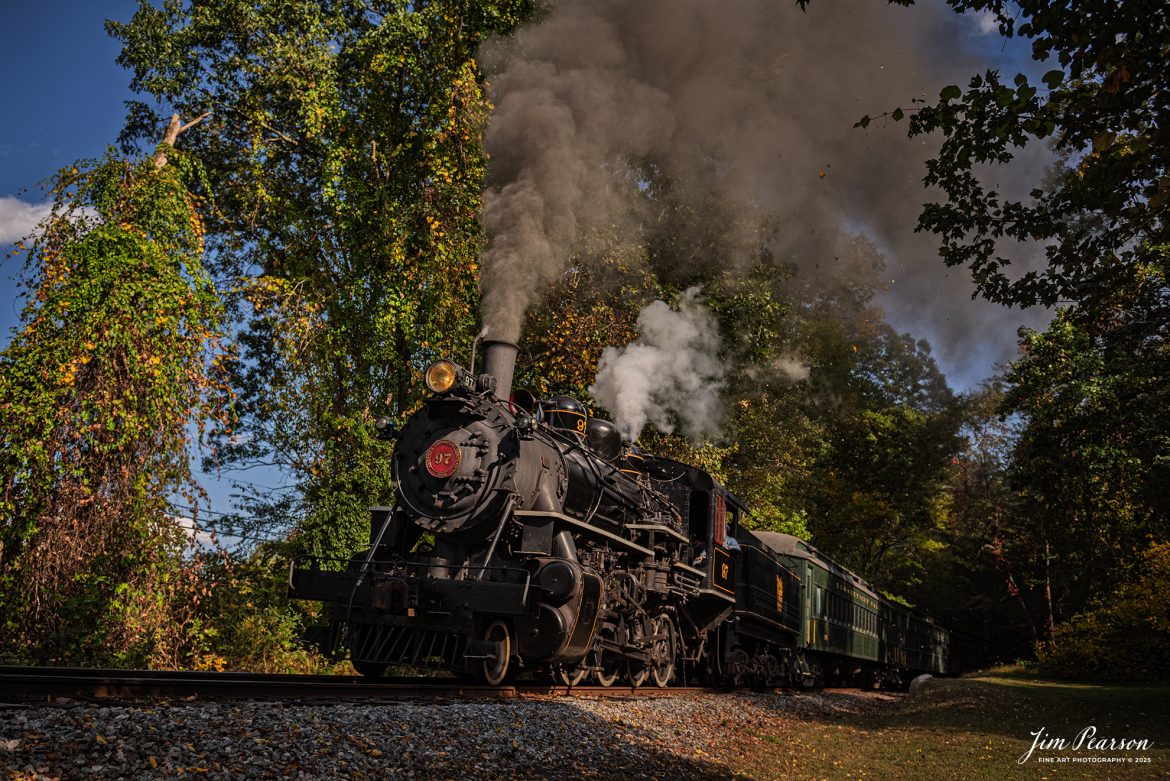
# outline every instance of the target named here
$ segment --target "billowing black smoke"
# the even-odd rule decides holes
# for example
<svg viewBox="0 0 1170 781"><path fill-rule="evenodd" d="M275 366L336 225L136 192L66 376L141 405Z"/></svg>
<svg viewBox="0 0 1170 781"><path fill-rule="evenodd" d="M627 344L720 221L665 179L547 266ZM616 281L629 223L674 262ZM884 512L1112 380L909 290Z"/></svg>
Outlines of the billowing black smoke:
<svg viewBox="0 0 1170 781"><path fill-rule="evenodd" d="M927 97L987 66L978 49L993 52L977 18L957 16L941 2L903 8L870 1L814 0L806 14L783 0L565 0L513 40L484 47L495 107L486 140L491 159L482 220L488 234L482 281L484 319L492 338L519 340L525 313L571 262L588 262L587 237L603 235L637 243L646 232L645 191L634 163L651 161L658 175L673 182L673 192L751 205L758 213L775 216L778 227L768 238L772 257L800 268L800 284L810 288L854 278L861 284L877 285L868 246L887 256L882 286L890 288L886 302L897 325L912 328L941 346L944 367L992 339L981 366L1014 354L1016 325L999 307L970 301L971 287L963 271L946 272L936 255L934 238L912 233L920 206L929 197L920 184L932 146L905 137L904 124L853 129L856 118ZM744 274L758 257L760 230L756 222L713 215L694 224L695 236L677 236L705 249L680 261Z"/></svg>

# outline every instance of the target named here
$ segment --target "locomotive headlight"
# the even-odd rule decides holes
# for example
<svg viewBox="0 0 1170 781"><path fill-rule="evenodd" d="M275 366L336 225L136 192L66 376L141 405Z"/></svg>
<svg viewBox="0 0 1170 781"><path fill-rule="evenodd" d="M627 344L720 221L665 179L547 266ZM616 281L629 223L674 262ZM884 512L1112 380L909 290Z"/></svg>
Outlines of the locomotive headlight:
<svg viewBox="0 0 1170 781"><path fill-rule="evenodd" d="M425 376L425 384L432 393L444 393L454 385L457 378L456 366L449 361L440 360L428 367Z"/></svg>

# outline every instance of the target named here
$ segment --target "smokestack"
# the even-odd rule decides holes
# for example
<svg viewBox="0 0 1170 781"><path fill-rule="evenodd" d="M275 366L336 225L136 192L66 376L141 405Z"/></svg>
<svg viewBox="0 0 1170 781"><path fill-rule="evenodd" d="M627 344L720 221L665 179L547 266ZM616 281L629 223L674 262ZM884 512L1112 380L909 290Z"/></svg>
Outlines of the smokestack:
<svg viewBox="0 0 1170 781"><path fill-rule="evenodd" d="M484 340L484 372L495 377L497 381L496 396L502 400L506 401L510 398L512 382L516 358L519 349L517 344L504 340Z"/></svg>

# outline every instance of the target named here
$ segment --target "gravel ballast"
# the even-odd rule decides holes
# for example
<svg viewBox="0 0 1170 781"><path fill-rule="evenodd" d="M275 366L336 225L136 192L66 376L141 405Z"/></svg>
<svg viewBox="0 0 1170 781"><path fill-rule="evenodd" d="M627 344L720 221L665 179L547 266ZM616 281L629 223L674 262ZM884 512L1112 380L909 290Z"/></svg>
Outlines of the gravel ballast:
<svg viewBox="0 0 1170 781"><path fill-rule="evenodd" d="M902 696L869 692L839 691L792 694L755 693L701 694L655 698L538 698L461 702L398 702L374 704L313 704L278 702L190 702L113 705L67 701L0 708L0 764L11 778L357 778L451 779L474 778L556 779L561 778L734 778L754 740L783 740L786 725L806 721L826 721L890 708Z"/></svg>

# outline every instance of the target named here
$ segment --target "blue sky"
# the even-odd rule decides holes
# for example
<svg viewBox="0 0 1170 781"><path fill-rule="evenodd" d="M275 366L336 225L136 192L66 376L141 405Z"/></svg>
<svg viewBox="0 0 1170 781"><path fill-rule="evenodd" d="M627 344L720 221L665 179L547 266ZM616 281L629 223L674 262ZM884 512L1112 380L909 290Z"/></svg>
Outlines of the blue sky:
<svg viewBox="0 0 1170 781"><path fill-rule="evenodd" d="M124 101L131 97L128 74L114 63L120 46L106 35L103 28L105 18L129 19L137 4L129 0L104 0L100 3L77 0L5 0L0 3L0 29L6 30L5 45L0 48L0 74L4 74L0 96L4 109L0 121L0 199L0 243L7 245L37 212L26 207L46 200L40 184L58 169L78 159L100 156L121 130ZM19 259L10 259L0 267L0 345L8 342L9 330L19 319L19 305L15 299L13 275L19 270Z"/></svg>

